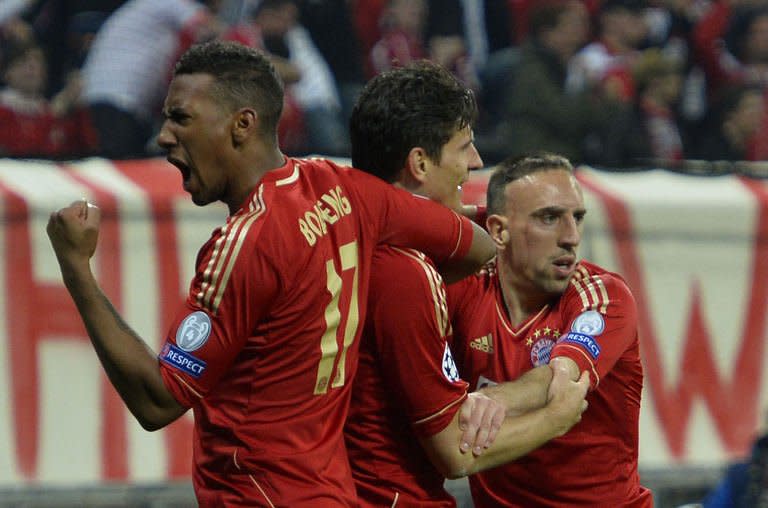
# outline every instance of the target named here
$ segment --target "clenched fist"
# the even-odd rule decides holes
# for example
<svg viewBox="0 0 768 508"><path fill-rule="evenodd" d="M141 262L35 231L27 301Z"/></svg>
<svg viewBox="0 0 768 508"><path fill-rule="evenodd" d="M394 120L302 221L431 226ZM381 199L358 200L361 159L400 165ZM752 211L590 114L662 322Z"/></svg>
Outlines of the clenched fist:
<svg viewBox="0 0 768 508"><path fill-rule="evenodd" d="M47 227L47 232L61 267L70 266L76 266L83 263L87 264L95 251L97 243L100 221L100 209L84 199L76 202L51 214Z"/></svg>

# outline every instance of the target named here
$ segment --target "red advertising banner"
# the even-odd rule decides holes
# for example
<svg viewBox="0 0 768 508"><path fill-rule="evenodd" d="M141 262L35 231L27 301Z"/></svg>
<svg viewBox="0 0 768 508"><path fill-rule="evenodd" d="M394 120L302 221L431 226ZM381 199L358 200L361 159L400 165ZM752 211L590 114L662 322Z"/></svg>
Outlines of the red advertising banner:
<svg viewBox="0 0 768 508"><path fill-rule="evenodd" d="M102 288L129 323L156 351L191 277L196 250L227 216L224 206L196 208L181 189L178 171L163 160L120 162L92 159L65 165L0 159L0 283L3 293L0 316L0 486L166 480L189 477L191 459L191 417L185 417L163 431L148 434L135 423L103 373L61 279L44 230L50 212L84 196L102 207L102 230L94 266ZM768 185L735 177L691 177L660 171L616 175L583 169L579 173L588 209L582 256L624 274L638 300L645 385L641 422L641 467L679 464L714 465L744 453L766 416L765 364L768 303ZM483 202L488 172L475 172L464 187L465 202Z"/></svg>

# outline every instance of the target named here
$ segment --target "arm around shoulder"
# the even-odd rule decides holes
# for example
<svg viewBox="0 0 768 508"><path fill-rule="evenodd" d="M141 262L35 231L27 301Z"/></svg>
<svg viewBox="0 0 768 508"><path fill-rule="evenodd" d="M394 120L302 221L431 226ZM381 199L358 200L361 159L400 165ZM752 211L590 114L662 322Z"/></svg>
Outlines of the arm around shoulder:
<svg viewBox="0 0 768 508"><path fill-rule="evenodd" d="M491 238L485 230L477 224L465 218L465 220L471 223L472 229L472 239L471 244L466 254L463 258L441 265L440 270L442 276L447 284L460 280L478 271L495 256L496 252L495 246Z"/></svg>

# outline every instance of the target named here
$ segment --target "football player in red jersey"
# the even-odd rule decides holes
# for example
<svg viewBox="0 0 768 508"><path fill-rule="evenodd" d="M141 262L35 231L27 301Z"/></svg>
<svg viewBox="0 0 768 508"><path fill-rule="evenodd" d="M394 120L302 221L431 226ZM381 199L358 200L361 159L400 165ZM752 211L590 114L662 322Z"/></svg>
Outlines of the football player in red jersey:
<svg viewBox="0 0 768 508"><path fill-rule="evenodd" d="M512 463L469 477L474 502L479 508L504 507L652 507L651 492L640 485L638 473L638 424L643 376L639 350L636 302L622 277L577 257L586 212L582 192L569 161L557 155L543 154L509 159L501 163L489 180L486 226L497 245L497 259L477 275L449 286L448 296L454 328L454 349L459 370L473 389L485 386L485 393L502 400L507 396L500 383L516 379L547 364L569 371L572 380L585 371L590 373L589 409L570 431ZM546 383L542 383L541 398L529 400L531 409L545 403Z"/></svg>
<svg viewBox="0 0 768 508"><path fill-rule="evenodd" d="M453 277L471 273L492 257L494 248L486 233L453 211L389 185L365 173L323 160L302 160L286 157L279 151L276 130L283 102L282 84L263 53L232 43L212 42L191 47L178 62L164 105L165 120L157 141L182 175L184 187L198 206L222 200L231 214L200 249L186 301L181 305L158 356L127 325L100 290L89 262L97 247L100 210L84 201L52 213L47 229L67 287L79 311L106 373L134 416L147 430L162 428L192 408L194 413L193 482L200 506L266 506L315 507L358 506L342 432L358 357L358 339L365 319L370 268L376 246L384 242L425 251Z"/></svg>
<svg viewBox="0 0 768 508"><path fill-rule="evenodd" d="M479 392L468 393L468 384L459 377L451 352L452 331L447 308L445 286L429 257L418 250L381 246L375 254L368 300L370 309L361 341L361 359L345 434L361 506L454 507L455 499L442 487L446 476L459 477L507 462L567 431L580 417L588 381L586 374L579 384L560 373L553 389L554 398L548 406L528 414L504 419L505 407L487 409L485 396ZM472 122L477 111L473 95L447 71L433 63L423 62L378 75L366 85L352 113L351 124L353 165L409 191L447 205L456 210L462 210L460 186L469 176L469 171L483 166L473 142ZM527 378L518 383L506 383L507 397L528 398ZM531 375L550 381L553 372L546 366ZM463 433L459 423L467 425Z"/></svg>

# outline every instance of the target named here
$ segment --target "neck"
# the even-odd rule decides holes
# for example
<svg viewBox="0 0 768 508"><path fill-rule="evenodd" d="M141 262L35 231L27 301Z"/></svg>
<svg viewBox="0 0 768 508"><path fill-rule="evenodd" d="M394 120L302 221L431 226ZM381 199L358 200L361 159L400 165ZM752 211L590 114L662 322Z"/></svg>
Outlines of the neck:
<svg viewBox="0 0 768 508"><path fill-rule="evenodd" d="M513 327L517 327L523 322L542 308L549 302L549 298L538 291L524 288L521 287L511 271L505 270L503 264L498 265L499 280L508 317Z"/></svg>
<svg viewBox="0 0 768 508"><path fill-rule="evenodd" d="M246 199L267 172L280 168L285 164L285 158L276 145L250 151L243 151L237 164L236 176L231 186L230 197L224 201L228 207L230 214L236 213L243 204Z"/></svg>

